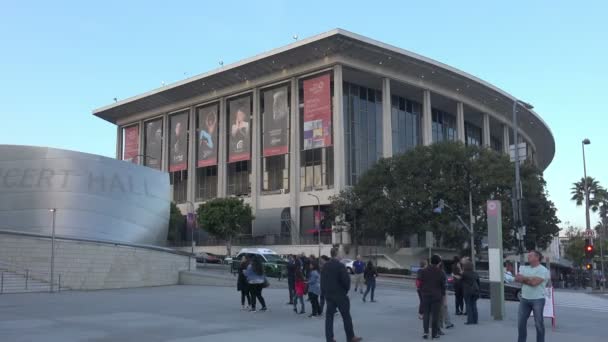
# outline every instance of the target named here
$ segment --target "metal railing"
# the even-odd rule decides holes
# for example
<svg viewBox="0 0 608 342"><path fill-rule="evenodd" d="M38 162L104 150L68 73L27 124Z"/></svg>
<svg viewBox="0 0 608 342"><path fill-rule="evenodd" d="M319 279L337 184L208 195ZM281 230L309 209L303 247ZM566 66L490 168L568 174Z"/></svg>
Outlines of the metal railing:
<svg viewBox="0 0 608 342"><path fill-rule="evenodd" d="M11 293L38 292L59 292L63 290L68 290L68 288L62 286L62 275L58 274L52 285L50 281L50 272L34 271L28 268L19 267L18 265L6 263L0 261L0 294Z"/></svg>

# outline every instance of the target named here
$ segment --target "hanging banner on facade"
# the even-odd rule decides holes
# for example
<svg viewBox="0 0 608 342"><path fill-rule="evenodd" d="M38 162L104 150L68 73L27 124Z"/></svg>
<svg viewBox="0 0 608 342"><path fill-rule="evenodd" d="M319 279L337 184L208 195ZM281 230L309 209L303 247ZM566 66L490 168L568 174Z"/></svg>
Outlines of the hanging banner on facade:
<svg viewBox="0 0 608 342"><path fill-rule="evenodd" d="M174 115L170 117L170 134L169 157L169 171L174 172L187 169L187 154L188 150L187 145L188 115L188 111Z"/></svg>
<svg viewBox="0 0 608 342"><path fill-rule="evenodd" d="M197 167L204 167L216 165L218 161L217 157L218 145L218 104L199 108L197 110L197 120L198 124L197 131Z"/></svg>
<svg viewBox="0 0 608 342"><path fill-rule="evenodd" d="M270 156L287 154L289 149L289 117L288 90L287 85L276 89L270 90L264 92L264 107L263 120L264 124L263 145L263 156Z"/></svg>
<svg viewBox="0 0 608 342"><path fill-rule="evenodd" d="M325 75L303 81L304 92L304 118L303 137L305 150L331 146L332 144L332 124L331 126L332 117L331 112L332 108L331 103L330 74Z"/></svg>
<svg viewBox="0 0 608 342"><path fill-rule="evenodd" d="M144 155L143 160L145 165L154 169L161 170L162 151L163 119L158 119L144 123Z"/></svg>
<svg viewBox="0 0 608 342"><path fill-rule="evenodd" d="M124 143L123 160L129 161L133 163L138 163L139 143L139 126L136 125L134 126L124 128Z"/></svg>
<svg viewBox="0 0 608 342"><path fill-rule="evenodd" d="M251 135L250 134L251 96L247 96L245 97L229 101L229 156L228 161L229 163L247 160L250 160Z"/></svg>

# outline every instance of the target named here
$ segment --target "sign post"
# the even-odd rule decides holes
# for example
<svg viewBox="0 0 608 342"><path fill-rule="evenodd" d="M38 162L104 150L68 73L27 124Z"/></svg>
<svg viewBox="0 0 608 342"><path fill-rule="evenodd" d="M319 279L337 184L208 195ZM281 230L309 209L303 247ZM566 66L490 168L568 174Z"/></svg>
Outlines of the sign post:
<svg viewBox="0 0 608 342"><path fill-rule="evenodd" d="M489 279L491 306L491 314L494 320L503 320L505 311L504 306L504 281L502 235L501 202L494 200L489 200L487 203L488 242L489 270Z"/></svg>

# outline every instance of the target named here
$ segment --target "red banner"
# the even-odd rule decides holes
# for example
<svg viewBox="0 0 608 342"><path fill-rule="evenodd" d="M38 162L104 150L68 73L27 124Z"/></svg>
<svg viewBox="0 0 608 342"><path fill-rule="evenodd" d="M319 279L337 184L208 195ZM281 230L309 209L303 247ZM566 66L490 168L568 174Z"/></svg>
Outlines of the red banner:
<svg viewBox="0 0 608 342"><path fill-rule="evenodd" d="M304 90L304 125L303 129L304 145L305 150L331 146L332 144L332 114L330 80L330 75L326 74L315 78L304 80L303 84Z"/></svg>
<svg viewBox="0 0 608 342"><path fill-rule="evenodd" d="M169 162L169 171L174 172L188 169L187 168L187 164L188 160L187 156L188 150L187 142L188 120L188 111L182 113L173 115L170 118L170 129Z"/></svg>
<svg viewBox="0 0 608 342"><path fill-rule="evenodd" d="M123 160L129 161L134 163L138 163L137 155L139 154L139 126L135 125L130 127L124 128L124 140L123 144L124 148L123 153Z"/></svg>

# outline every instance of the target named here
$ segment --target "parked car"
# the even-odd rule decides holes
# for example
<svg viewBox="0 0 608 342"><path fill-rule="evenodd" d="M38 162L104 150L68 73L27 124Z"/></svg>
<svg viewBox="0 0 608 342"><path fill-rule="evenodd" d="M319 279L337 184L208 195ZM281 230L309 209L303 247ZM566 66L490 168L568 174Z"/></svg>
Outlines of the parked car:
<svg viewBox="0 0 608 342"><path fill-rule="evenodd" d="M344 259L339 260L346 266L347 270L350 274L354 274L354 270L353 266L354 260L350 259L348 259L344 258Z"/></svg>
<svg viewBox="0 0 608 342"><path fill-rule="evenodd" d="M264 266L265 274L269 277L274 277L281 278L287 265L287 262L272 250L265 248L244 248L232 259L231 268L231 273L236 274L239 270L242 257L246 256L250 258L260 258Z"/></svg>
<svg viewBox="0 0 608 342"><path fill-rule="evenodd" d="M511 283L505 282L504 286L505 300L519 301L521 297L521 285L518 283ZM481 278L480 281L480 298L490 298L490 292L489 279ZM447 291L454 291L454 278L450 275L447 280Z"/></svg>
<svg viewBox="0 0 608 342"><path fill-rule="evenodd" d="M213 254L204 252L203 252L196 254L196 261L199 263L204 263L219 264L222 262L220 257L217 256Z"/></svg>

